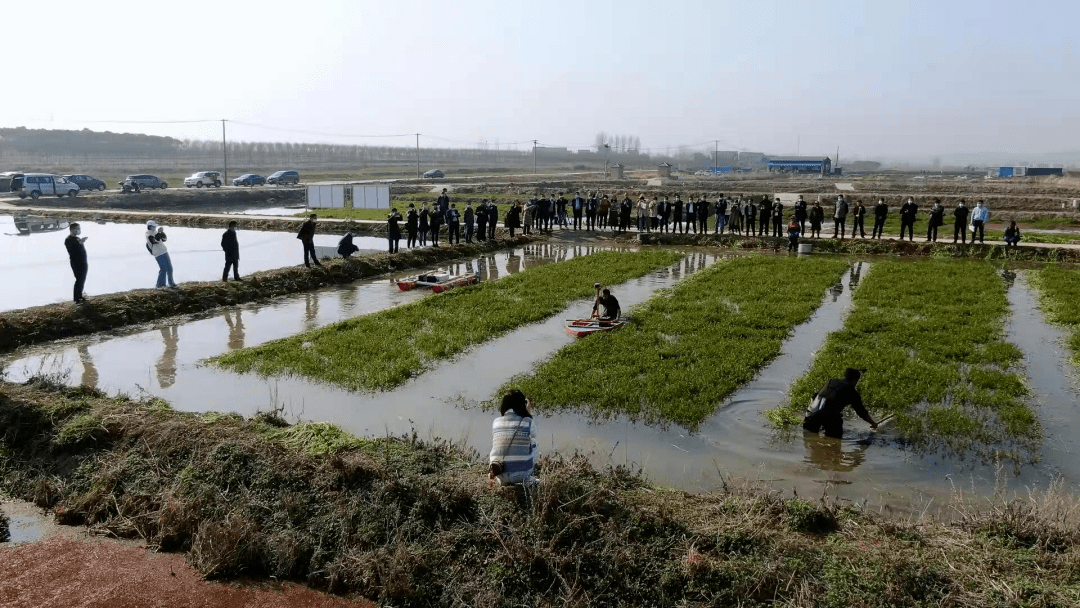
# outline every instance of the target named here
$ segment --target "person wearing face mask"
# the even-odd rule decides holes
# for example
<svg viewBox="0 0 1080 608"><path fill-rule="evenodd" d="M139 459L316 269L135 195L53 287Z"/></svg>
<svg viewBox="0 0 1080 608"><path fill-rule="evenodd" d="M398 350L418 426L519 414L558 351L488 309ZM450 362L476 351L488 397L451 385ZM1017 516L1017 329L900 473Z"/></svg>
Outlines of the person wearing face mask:
<svg viewBox="0 0 1080 608"><path fill-rule="evenodd" d="M977 235L979 239L980 243L984 243L984 230L985 222L989 220L990 214L988 208L984 206L983 201L979 200L971 213L972 227L972 243L974 243Z"/></svg>
<svg viewBox="0 0 1080 608"><path fill-rule="evenodd" d="M75 305L82 305L85 301L83 290L88 270L88 263L86 250L84 244L88 237L80 237L82 227L77 223L70 223L69 228L69 235L65 240L65 246L69 255L69 260L75 279L73 295Z"/></svg>
<svg viewBox="0 0 1080 608"><path fill-rule="evenodd" d="M944 222L943 218L944 214L944 209L939 199L935 199L934 204L930 211L930 216L928 224L927 238L927 242L936 242L938 234L938 229Z"/></svg>
<svg viewBox="0 0 1080 608"><path fill-rule="evenodd" d="M874 225L872 233L872 238L879 239L883 234L884 227L888 213L888 206L882 197L880 198L874 208Z"/></svg>
<svg viewBox="0 0 1080 608"><path fill-rule="evenodd" d="M846 219L849 209L847 201L842 194L839 195L835 204L834 217L834 233L832 238L837 238L844 239L846 230Z"/></svg>
<svg viewBox="0 0 1080 608"><path fill-rule="evenodd" d="M966 243L967 225L967 221L970 211L966 206L965 201L961 199L958 205L954 210L954 245L959 237L965 245Z"/></svg>
<svg viewBox="0 0 1080 608"><path fill-rule="evenodd" d="M913 241L913 227L917 217L918 207L914 202L912 198L909 197L900 210L901 221L900 240L902 240L906 229L909 236L909 241Z"/></svg>

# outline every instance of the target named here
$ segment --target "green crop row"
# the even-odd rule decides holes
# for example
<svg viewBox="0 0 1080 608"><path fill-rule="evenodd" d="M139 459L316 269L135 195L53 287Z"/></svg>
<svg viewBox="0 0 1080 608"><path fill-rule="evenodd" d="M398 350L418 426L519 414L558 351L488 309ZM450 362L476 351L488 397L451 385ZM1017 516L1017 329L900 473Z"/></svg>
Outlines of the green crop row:
<svg viewBox="0 0 1080 608"><path fill-rule="evenodd" d="M1072 332L1069 341L1069 345L1073 353L1072 362L1080 367L1080 269L1047 265L1031 274L1032 280L1038 291L1042 308L1051 322L1065 326Z"/></svg>
<svg viewBox="0 0 1080 608"><path fill-rule="evenodd" d="M410 303L248 349L237 350L210 360L217 365L242 372L254 371L264 375L293 374L356 390L385 390L399 386L438 360L449 358L473 346L529 323L540 321L562 310L570 302L593 294L593 281L614 285L674 263L682 254L658 251L632 253L605 251L563 262L533 268L497 281L486 282L476 286L459 288Z"/></svg>
<svg viewBox="0 0 1080 608"><path fill-rule="evenodd" d="M859 387L865 404L878 418L895 413L897 427L903 437L926 448L945 445L960 453L976 444L996 451L1005 442L1029 446L1040 437L1037 420L1023 399L1029 393L1024 381L1015 371L1023 355L1015 346L1002 340L1005 319L1009 312L1005 285L989 264L930 260L913 262L876 262L853 295L853 307L843 328L830 334L809 371L793 385L788 406L768 412L770 419L779 426L798 424L812 395L831 378L840 378L847 367L865 370Z"/></svg>
<svg viewBox="0 0 1080 608"><path fill-rule="evenodd" d="M673 421L694 429L719 408L724 398L752 378L779 350L796 325L807 320L821 302L828 287L836 283L848 263L833 259L804 259L751 256L717 263L632 311L628 326L608 334L590 336L564 348L530 375L515 379L509 384L522 389L540 409L577 408L599 415L626 414L636 419Z"/></svg>

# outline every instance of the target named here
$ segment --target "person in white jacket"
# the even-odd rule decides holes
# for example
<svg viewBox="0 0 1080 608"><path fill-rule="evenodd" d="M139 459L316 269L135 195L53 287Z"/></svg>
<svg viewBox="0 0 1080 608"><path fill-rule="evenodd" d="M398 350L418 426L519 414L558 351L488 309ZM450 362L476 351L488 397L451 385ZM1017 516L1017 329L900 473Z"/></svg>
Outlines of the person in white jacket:
<svg viewBox="0 0 1080 608"><path fill-rule="evenodd" d="M159 267L156 288L164 288L167 280L169 287L176 287L173 277L173 269L168 251L165 243L167 239L163 226L159 226L155 221L148 221L145 236L145 245L149 253L153 255Z"/></svg>
<svg viewBox="0 0 1080 608"><path fill-rule="evenodd" d="M503 396L500 408L500 416L493 421L492 430L493 434L492 447L489 457L489 478L492 486L496 480L501 485L532 484L538 481L533 475L538 452L533 425L533 418L529 408L531 402L520 390L512 389Z"/></svg>
<svg viewBox="0 0 1080 608"><path fill-rule="evenodd" d="M974 243L977 233L980 243L984 243L984 229L985 223L990 219L990 212L980 199L977 203L971 214L972 234L972 243Z"/></svg>

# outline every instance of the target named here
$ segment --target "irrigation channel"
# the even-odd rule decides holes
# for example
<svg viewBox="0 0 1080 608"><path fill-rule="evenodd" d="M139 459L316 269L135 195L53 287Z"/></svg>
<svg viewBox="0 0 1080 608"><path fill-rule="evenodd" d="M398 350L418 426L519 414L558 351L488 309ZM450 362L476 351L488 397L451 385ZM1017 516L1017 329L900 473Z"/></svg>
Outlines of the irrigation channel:
<svg viewBox="0 0 1080 608"><path fill-rule="evenodd" d="M713 489L730 479L757 481L808 496L829 495L906 512L936 509L956 489L990 495L1002 479L1014 491L1026 486L1045 487L1055 476L1063 477L1074 492L1080 475L1080 423L1074 374L1063 341L1063 331L1046 323L1022 272L1009 288L1008 339L1023 351L1032 404L1046 435L1036 463L1001 467L969 458L916 451L887 429L873 434L863 422L853 419L842 442L772 429L762 412L783 403L792 382L806 372L828 333L840 329L859 280L873 270L873 261L856 262L829 291L809 322L797 327L780 354L750 382L737 391L694 434L675 424L646 425L621 417L602 419L566 412L537 416L537 433L542 452L588 453L595 464L640 467L654 483L691 490ZM422 292L400 292L385 278L228 309L220 312L33 347L14 353L3 363L9 380L20 381L37 373L67 373L67 382L94 385L107 391L160 396L180 411L254 413L280 406L292 420L330 421L359 436L412 433L464 442L485 454L489 448L492 413L483 406L509 377L528 372L572 341L562 331L564 319L587 312L590 303L584 299L542 322L528 325L478 346L389 392L355 393L295 377L265 379L254 374L237 374L200 363L209 357L426 297ZM489 281L540 264L558 262L609 247L538 243L449 265L451 272L476 271ZM614 288L626 309L725 257L699 250L690 252L679 263Z"/></svg>
<svg viewBox="0 0 1080 608"><path fill-rule="evenodd" d="M12 217L0 215L0 274L4 282L0 294L0 311L71 301L73 277L64 243L68 230L19 235ZM154 286L158 271L157 265L144 246L145 225L136 224L80 222L88 254L89 270L85 290L90 295L110 293ZM165 226L176 282L219 280L225 260L220 245L222 230ZM302 249L294 234L285 232L242 231L238 236L241 249L240 270L242 274L296 265L302 262ZM385 251L386 240L374 237L355 237L354 242L362 251ZM336 246L338 237L331 235L315 235L315 245Z"/></svg>

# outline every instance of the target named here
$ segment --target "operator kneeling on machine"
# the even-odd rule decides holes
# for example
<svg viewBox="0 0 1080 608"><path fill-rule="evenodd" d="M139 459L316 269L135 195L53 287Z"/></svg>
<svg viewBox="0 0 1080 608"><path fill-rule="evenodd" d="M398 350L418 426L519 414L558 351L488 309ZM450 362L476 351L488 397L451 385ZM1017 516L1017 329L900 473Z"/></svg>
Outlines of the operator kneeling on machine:
<svg viewBox="0 0 1080 608"><path fill-rule="evenodd" d="M595 282L594 287L597 291L596 299L593 306L592 317L598 317L599 322L608 322L618 320L620 316L621 312L620 306L618 300L610 293L609 289L603 288L601 291L602 285ZM602 315L600 310L603 307Z"/></svg>
<svg viewBox="0 0 1080 608"><path fill-rule="evenodd" d="M842 438L843 432L843 411L846 406L850 405L857 415L868 423L876 430L878 425L863 405L861 396L856 387L861 377L861 371L851 368L847 368L843 379L835 379L828 381L824 387L817 392L807 410L803 425L804 430L814 433L824 430L825 435L829 437Z"/></svg>

